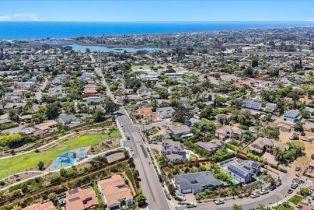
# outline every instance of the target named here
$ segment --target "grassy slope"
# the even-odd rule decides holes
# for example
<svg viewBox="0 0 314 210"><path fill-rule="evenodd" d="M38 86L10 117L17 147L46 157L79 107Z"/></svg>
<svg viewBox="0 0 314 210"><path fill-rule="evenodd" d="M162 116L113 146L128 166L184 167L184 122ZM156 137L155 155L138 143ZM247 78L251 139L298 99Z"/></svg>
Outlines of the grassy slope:
<svg viewBox="0 0 314 210"><path fill-rule="evenodd" d="M49 164L58 156L66 152L82 147L86 147L94 145L100 142L109 137L109 134L102 134L98 135L97 134L93 135L86 135L73 138L67 141L63 142L52 148L46 151L39 153L34 152L23 155L5 159L0 160L0 179L13 174L19 172L23 171L27 169L36 168L39 161L44 161L45 165ZM111 133L111 137L117 137L120 135L118 131L114 131Z"/></svg>

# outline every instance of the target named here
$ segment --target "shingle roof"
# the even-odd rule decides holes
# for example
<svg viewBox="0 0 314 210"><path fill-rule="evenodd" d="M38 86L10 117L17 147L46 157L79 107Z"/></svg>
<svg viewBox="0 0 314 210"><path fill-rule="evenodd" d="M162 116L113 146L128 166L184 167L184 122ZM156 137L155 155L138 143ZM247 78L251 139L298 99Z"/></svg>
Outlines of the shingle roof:
<svg viewBox="0 0 314 210"><path fill-rule="evenodd" d="M285 111L284 117L293 118L297 118L299 115L299 111L297 110L290 110L286 112Z"/></svg>
<svg viewBox="0 0 314 210"><path fill-rule="evenodd" d="M203 189L203 188L207 186L211 186L216 187L222 185L222 182L216 179L211 172L206 171L206 172L189 173L180 175L175 175L174 178L176 184L180 186L181 189L187 189L185 188L192 189L194 190L192 191L199 191Z"/></svg>

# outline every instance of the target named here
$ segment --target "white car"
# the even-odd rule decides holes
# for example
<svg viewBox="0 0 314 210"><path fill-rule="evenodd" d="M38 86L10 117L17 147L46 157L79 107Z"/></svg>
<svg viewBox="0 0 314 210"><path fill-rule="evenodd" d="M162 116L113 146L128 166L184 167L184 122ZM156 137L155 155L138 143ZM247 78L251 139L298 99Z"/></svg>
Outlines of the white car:
<svg viewBox="0 0 314 210"><path fill-rule="evenodd" d="M214 200L214 202L216 205L220 205L225 203L224 200L225 199L216 199L218 200Z"/></svg>
<svg viewBox="0 0 314 210"><path fill-rule="evenodd" d="M188 208L193 208L197 207L197 204L195 203L189 203L185 206Z"/></svg>
<svg viewBox="0 0 314 210"><path fill-rule="evenodd" d="M254 199L255 198L259 197L261 195L259 193L255 192L254 192L249 196Z"/></svg>
<svg viewBox="0 0 314 210"><path fill-rule="evenodd" d="M265 189L261 189L263 190L259 191L260 196L261 195L268 194L269 192L269 191Z"/></svg>

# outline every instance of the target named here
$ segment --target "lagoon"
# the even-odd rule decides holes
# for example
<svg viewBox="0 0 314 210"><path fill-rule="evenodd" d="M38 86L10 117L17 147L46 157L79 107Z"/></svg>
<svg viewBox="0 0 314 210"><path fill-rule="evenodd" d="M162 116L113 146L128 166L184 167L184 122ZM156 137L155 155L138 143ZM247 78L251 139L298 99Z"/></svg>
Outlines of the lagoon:
<svg viewBox="0 0 314 210"><path fill-rule="evenodd" d="M126 47L116 48L103 46L85 45L74 44L70 45L66 45L63 47L70 46L68 47L72 47L73 50L77 52L84 52L88 49L93 52L125 52L123 51L130 52L135 52L140 50L144 50L150 52L156 52L160 50L160 48L148 47L135 48L133 47Z"/></svg>

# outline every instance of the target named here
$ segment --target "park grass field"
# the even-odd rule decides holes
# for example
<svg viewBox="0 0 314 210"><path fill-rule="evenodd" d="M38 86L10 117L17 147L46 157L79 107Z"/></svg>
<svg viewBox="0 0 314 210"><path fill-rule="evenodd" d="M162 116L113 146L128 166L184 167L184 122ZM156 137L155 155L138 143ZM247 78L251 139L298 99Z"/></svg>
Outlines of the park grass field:
<svg viewBox="0 0 314 210"><path fill-rule="evenodd" d="M46 151L40 152L39 153L33 152L26 154L5 159L0 159L0 180L15 173L24 171L28 169L32 169L37 170L37 165L39 161L43 161L46 166L51 163L52 163L55 158L64 153L69 151L83 147L88 147L97 144L110 137L119 137L120 135L119 131L115 130L110 133L98 134L94 134L78 136L63 142L51 148Z"/></svg>

